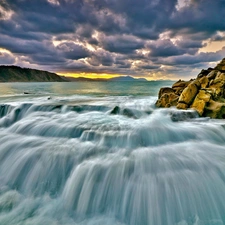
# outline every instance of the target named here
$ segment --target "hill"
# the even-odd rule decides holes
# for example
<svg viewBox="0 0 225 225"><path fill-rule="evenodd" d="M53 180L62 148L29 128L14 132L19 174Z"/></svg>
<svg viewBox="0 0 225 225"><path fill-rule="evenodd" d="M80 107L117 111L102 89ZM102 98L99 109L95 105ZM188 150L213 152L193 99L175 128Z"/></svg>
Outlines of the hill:
<svg viewBox="0 0 225 225"><path fill-rule="evenodd" d="M112 78L107 81L148 81L144 78L134 78L130 76L121 76L113 78Z"/></svg>
<svg viewBox="0 0 225 225"><path fill-rule="evenodd" d="M117 77L116 77L108 79L98 78L94 79L81 77L76 78L70 77L65 77L65 79L72 82L87 81L104 82L102 81L107 82L118 82L127 81L125 82L132 81L148 81L144 78L134 78L130 76L119 76Z"/></svg>
<svg viewBox="0 0 225 225"><path fill-rule="evenodd" d="M0 82L66 82L67 80L60 76L54 73L49 72L40 70L26 68L22 68L17 66L0 66Z"/></svg>

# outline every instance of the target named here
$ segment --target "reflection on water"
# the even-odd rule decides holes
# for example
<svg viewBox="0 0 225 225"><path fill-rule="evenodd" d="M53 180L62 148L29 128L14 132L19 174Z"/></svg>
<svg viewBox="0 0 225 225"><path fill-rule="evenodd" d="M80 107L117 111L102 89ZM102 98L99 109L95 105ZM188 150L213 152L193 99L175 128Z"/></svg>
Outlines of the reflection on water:
<svg viewBox="0 0 225 225"><path fill-rule="evenodd" d="M54 95L95 95L100 96L111 95L115 96L116 95L122 96L126 95L143 96L156 96L158 91L161 86L171 86L173 82L167 81L169 82L157 81L150 82L68 82L64 83L59 82L51 83L0 83L0 96L7 95L18 95L22 94L26 92L33 94L45 95L49 94Z"/></svg>

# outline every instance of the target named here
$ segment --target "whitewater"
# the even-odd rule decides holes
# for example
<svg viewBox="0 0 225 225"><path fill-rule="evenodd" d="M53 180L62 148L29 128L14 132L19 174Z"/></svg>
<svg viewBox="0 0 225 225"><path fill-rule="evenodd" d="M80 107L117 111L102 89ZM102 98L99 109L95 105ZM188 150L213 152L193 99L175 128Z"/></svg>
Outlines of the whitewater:
<svg viewBox="0 0 225 225"><path fill-rule="evenodd" d="M155 104L159 88L163 86L171 86L172 82L88 82L66 83L11 83L0 84L0 225L183 225L225 225L225 120L215 120L208 118L199 118L196 112L191 110L179 111L174 108L166 109L156 109Z"/></svg>

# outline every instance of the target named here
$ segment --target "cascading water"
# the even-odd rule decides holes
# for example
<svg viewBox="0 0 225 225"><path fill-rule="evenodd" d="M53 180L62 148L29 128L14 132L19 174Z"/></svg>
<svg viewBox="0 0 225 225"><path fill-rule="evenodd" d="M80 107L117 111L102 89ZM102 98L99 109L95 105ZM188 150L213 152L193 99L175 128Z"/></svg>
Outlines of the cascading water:
<svg viewBox="0 0 225 225"><path fill-rule="evenodd" d="M50 100L47 104L39 100L16 101L16 103L3 103L0 108L0 225L15 225L73 225L116 225L220 225L225 224L225 122L221 120L211 120L207 118L199 118L194 111L178 111L174 109L154 109L155 97L89 97L88 101L76 96L69 101L63 100ZM115 114L115 106L120 106Z"/></svg>

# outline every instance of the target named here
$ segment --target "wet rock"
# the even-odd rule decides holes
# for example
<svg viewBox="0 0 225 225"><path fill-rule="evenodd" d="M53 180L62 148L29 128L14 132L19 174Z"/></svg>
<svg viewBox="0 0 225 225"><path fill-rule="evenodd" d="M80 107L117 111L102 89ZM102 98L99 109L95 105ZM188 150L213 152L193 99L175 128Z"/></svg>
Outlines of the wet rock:
<svg viewBox="0 0 225 225"><path fill-rule="evenodd" d="M192 110L186 111L188 110L182 110L178 111L173 111L170 113L171 119L172 121L177 122L182 121L186 121L192 119L197 118L200 116L195 112L197 111Z"/></svg>
<svg viewBox="0 0 225 225"><path fill-rule="evenodd" d="M115 106L111 112L109 113L111 114L115 114L115 115L120 113L120 107L119 106Z"/></svg>
<svg viewBox="0 0 225 225"><path fill-rule="evenodd" d="M136 117L135 112L134 113L131 109L125 108L122 113L123 115L129 117L129 118L133 118L137 119L137 115Z"/></svg>

